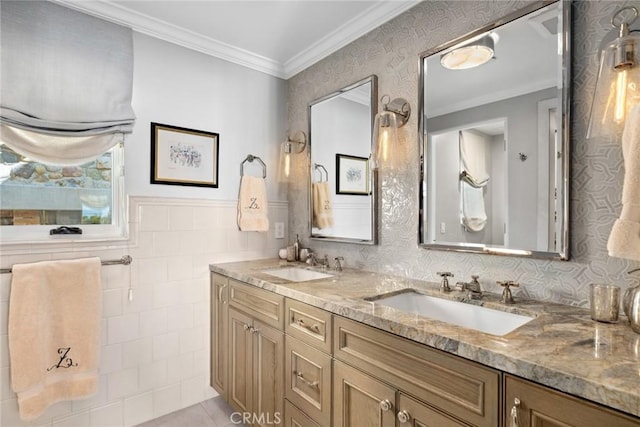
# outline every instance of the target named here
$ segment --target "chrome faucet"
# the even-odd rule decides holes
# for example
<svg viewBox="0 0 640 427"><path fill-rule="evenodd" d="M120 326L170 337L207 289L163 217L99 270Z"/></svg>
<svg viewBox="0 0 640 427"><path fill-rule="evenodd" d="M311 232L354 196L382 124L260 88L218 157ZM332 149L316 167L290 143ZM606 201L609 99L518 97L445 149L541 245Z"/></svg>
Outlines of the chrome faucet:
<svg viewBox="0 0 640 427"><path fill-rule="evenodd" d="M435 273L440 276L441 276L442 279L440 289L443 292L451 292L452 290L450 286L449 285L448 278L450 277L454 277L453 273L449 272L439 272Z"/></svg>
<svg viewBox="0 0 640 427"><path fill-rule="evenodd" d="M334 258L335 262L334 270L337 272L341 272L342 270L341 260L342 261L344 261L344 257L340 256Z"/></svg>
<svg viewBox="0 0 640 427"><path fill-rule="evenodd" d="M457 282L455 287L458 287L460 291L467 291L467 298L472 299L481 299L483 294L481 288L479 281L478 282L479 276L477 275L471 275L472 280L469 282Z"/></svg>

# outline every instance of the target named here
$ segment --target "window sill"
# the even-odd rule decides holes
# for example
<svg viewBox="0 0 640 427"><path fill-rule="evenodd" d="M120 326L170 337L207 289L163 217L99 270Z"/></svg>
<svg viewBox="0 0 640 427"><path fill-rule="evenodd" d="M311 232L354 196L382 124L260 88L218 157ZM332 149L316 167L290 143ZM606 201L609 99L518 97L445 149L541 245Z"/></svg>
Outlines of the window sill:
<svg viewBox="0 0 640 427"><path fill-rule="evenodd" d="M135 244L130 237L132 234L122 236L114 236L96 237L87 236L83 238L79 238L75 235L53 236L46 240L32 240L0 241L0 250L3 255L13 255L32 254L56 252L62 251L67 252L76 252L88 250L105 250L127 248Z"/></svg>

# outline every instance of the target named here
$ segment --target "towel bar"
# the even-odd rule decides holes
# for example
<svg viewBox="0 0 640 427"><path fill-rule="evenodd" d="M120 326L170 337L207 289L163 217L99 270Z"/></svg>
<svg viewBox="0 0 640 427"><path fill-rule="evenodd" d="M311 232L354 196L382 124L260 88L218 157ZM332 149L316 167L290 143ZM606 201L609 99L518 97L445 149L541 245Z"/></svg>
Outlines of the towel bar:
<svg viewBox="0 0 640 427"><path fill-rule="evenodd" d="M244 164L247 162L253 162L254 160L258 161L261 165L263 170L263 178L266 178L267 174L267 169L266 165L262 160L260 157L249 154L243 161L241 164L241 176L244 176Z"/></svg>
<svg viewBox="0 0 640 427"><path fill-rule="evenodd" d="M101 261L101 265L105 266L112 265L130 265L132 261L132 257L128 255L124 255L123 257L117 260L109 260ZM12 268L4 268L0 269L0 274L10 273L12 272Z"/></svg>

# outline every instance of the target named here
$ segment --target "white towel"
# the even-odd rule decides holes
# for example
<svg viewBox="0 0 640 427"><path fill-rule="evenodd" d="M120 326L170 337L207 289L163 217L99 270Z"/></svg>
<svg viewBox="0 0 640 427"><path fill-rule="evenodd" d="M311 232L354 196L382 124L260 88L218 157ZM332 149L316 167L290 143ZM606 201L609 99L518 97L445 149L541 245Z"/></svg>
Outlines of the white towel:
<svg viewBox="0 0 640 427"><path fill-rule="evenodd" d="M483 136L467 131L459 131L459 142L460 156L462 164L462 169L468 173L473 181L479 185L487 182L489 178L486 168L486 156L488 147L488 143Z"/></svg>
<svg viewBox="0 0 640 427"><path fill-rule="evenodd" d="M640 105L636 105L631 110L626 120L622 138L622 147L625 170L622 197L623 206L620 218L616 220L608 240L607 248L610 256L635 260L640 260Z"/></svg>
<svg viewBox="0 0 640 427"><path fill-rule="evenodd" d="M238 216L237 220L238 226L241 231L256 231L265 232L269 230L268 209L267 203L265 179L260 177L250 176L242 176L240 186L238 202Z"/></svg>
<svg viewBox="0 0 640 427"><path fill-rule="evenodd" d="M13 265L9 308L8 333L12 389L17 393L20 416L23 420L33 420L42 414L47 407L59 401L79 399L90 396L96 392L98 384L102 290L100 275L101 264L98 257L65 261L52 261Z"/></svg>
<svg viewBox="0 0 640 427"><path fill-rule="evenodd" d="M470 185L466 181L461 181L462 203L461 222L467 231L476 232L483 230L487 222L487 218L484 201L483 188L477 188Z"/></svg>

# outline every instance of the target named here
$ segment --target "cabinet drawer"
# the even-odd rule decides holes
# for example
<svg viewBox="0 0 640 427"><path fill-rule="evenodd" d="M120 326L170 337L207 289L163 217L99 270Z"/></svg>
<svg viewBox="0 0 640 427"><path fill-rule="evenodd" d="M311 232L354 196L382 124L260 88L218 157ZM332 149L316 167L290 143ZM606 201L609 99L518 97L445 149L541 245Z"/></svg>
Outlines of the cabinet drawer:
<svg viewBox="0 0 640 427"><path fill-rule="evenodd" d="M405 416L409 421L410 425L430 427L468 427L468 424L460 422L454 418L442 413L415 399L402 393L399 393L398 402L398 414L398 418Z"/></svg>
<svg viewBox="0 0 640 427"><path fill-rule="evenodd" d="M292 404L289 401L285 400L284 427L322 427L315 422L305 414Z"/></svg>
<svg viewBox="0 0 640 427"><path fill-rule="evenodd" d="M334 357L359 368L417 397L428 404L476 426L495 427L499 422L499 398L500 372L426 346L350 320L334 316Z"/></svg>
<svg viewBox="0 0 640 427"><path fill-rule="evenodd" d="M322 426L330 426L331 414L331 357L308 345L290 336L286 336L285 345L285 397Z"/></svg>
<svg viewBox="0 0 640 427"><path fill-rule="evenodd" d="M290 299L286 299L285 308L287 316L287 320L285 326L285 332L290 335L306 343L327 353L331 353L332 332L331 321L332 317L331 313L315 307Z"/></svg>
<svg viewBox="0 0 640 427"><path fill-rule="evenodd" d="M576 397L509 375L505 375L505 426L513 425L512 417L518 416L518 426L527 427L534 427L538 426L553 427L578 426L583 427L640 427L640 419L620 413ZM514 402L517 397L521 403L514 410Z"/></svg>
<svg viewBox="0 0 640 427"><path fill-rule="evenodd" d="M254 287L232 279L229 279L230 290L229 295L229 305L241 310L259 320L282 331L284 326L283 324L284 314L284 297L269 291Z"/></svg>

